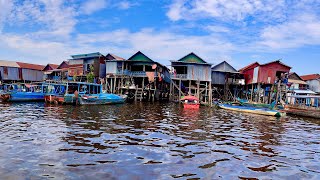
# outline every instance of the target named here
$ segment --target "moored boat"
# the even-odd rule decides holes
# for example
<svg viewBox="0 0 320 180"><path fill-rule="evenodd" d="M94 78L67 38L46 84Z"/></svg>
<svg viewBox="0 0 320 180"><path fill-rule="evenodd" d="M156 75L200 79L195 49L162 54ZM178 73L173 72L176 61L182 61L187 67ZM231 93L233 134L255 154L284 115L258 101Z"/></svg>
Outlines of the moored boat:
<svg viewBox="0 0 320 180"><path fill-rule="evenodd" d="M199 108L200 106L199 100L198 98L194 96L188 95L189 96L185 96L179 100L182 101L184 108Z"/></svg>
<svg viewBox="0 0 320 180"><path fill-rule="evenodd" d="M18 102L37 101L43 101L44 99L45 92L44 91L44 85L41 83L36 83L28 84L23 83L19 84L12 84L8 85L8 89L4 92L2 93L0 97L3 102Z"/></svg>
<svg viewBox="0 0 320 180"><path fill-rule="evenodd" d="M124 97L113 94L105 93L102 90L102 86L103 85L99 84L80 82L68 82L66 85L66 90L64 94L47 95L46 97L46 101L51 103L60 104L78 104L82 105L91 104L89 105L98 104L102 105L105 104L115 104L124 103L125 99Z"/></svg>
<svg viewBox="0 0 320 180"><path fill-rule="evenodd" d="M285 116L285 113L281 111L276 110L272 110L265 108L252 107L248 106L244 106L228 104L223 104L219 103L218 106L223 109L236 111L240 112L256 114L263 115L279 117Z"/></svg>
<svg viewBox="0 0 320 180"><path fill-rule="evenodd" d="M302 116L315 118L319 118L320 120L320 104L319 106L320 100L320 96L310 95L289 95L287 98L287 102L284 109L288 114Z"/></svg>

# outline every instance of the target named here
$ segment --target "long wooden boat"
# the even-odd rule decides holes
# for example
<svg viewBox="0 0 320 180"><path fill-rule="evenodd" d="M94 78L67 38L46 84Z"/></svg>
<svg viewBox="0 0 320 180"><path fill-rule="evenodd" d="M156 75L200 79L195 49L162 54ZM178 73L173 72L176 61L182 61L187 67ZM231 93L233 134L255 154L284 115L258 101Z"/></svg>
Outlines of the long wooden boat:
<svg viewBox="0 0 320 180"><path fill-rule="evenodd" d="M320 120L320 110L319 108L311 107L302 107L290 105L285 105L285 110L287 114L302 116L306 117L319 118Z"/></svg>
<svg viewBox="0 0 320 180"><path fill-rule="evenodd" d="M272 110L264 108L260 108L247 106L231 105L229 104L218 104L219 107L223 109L236 111L240 112L256 114L263 115L279 117L285 116L285 113L277 110Z"/></svg>
<svg viewBox="0 0 320 180"><path fill-rule="evenodd" d="M320 120L320 96L310 95L291 95L287 97L287 104L286 104L284 109L288 114L302 116L315 118L319 118Z"/></svg>
<svg viewBox="0 0 320 180"><path fill-rule="evenodd" d="M125 98L122 97L114 94L102 93L101 94L87 95L82 95L79 97L79 101L80 105L86 105L91 104L89 105L97 104L101 105L106 104L118 104L123 103L125 102Z"/></svg>

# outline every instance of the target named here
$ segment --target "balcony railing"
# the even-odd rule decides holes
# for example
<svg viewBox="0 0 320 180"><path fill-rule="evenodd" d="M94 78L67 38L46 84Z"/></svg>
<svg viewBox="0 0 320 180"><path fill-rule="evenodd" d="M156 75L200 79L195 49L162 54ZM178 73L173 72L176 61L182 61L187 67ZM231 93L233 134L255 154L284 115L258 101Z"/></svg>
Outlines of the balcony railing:
<svg viewBox="0 0 320 180"><path fill-rule="evenodd" d="M187 74L171 74L171 78L174 79L187 79Z"/></svg>

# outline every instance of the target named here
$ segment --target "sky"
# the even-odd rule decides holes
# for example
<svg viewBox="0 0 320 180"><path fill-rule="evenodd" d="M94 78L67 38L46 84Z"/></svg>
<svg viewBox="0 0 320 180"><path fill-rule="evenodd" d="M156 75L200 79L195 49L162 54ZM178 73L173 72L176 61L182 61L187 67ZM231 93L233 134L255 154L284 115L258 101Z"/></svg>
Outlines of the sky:
<svg viewBox="0 0 320 180"><path fill-rule="evenodd" d="M300 75L320 73L320 0L183 0L70 0L0 0L0 59L42 64L53 63L59 64L63 61L71 58L70 55L97 52L104 54L111 53L127 59L139 50L152 59L166 65L170 65L170 60L178 60L192 51L211 64L217 64L223 61L227 61L237 69L254 62L264 63L280 59L284 63L292 67L292 71L296 72Z"/></svg>

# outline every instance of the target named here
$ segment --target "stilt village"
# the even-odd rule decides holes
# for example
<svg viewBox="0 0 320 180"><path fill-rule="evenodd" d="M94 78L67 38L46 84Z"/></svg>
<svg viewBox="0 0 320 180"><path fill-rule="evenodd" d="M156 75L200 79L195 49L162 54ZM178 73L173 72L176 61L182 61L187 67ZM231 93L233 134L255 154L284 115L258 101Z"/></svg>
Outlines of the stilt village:
<svg viewBox="0 0 320 180"><path fill-rule="evenodd" d="M12 91L10 96L5 96L6 92L15 89L14 85L21 84L25 84L26 88L35 87L31 85L42 82L51 85L69 83L69 91L72 83L80 83L79 87L75 89L80 93L82 86L88 85L90 90L88 90L89 94L103 92L120 96L125 97L126 101L169 101L178 102L183 104L188 101L180 101L187 96L194 97L195 102L201 105L212 106L223 104L220 107L227 109L231 109L236 107L236 110L242 111L238 106L245 107L250 104L250 108L243 111L257 111L257 108L261 106L272 106L273 109L279 106L292 108L278 109L287 113L293 112L298 115L313 115L310 117L319 117L320 79L320 74L299 75L291 71L290 65L285 64L280 60L276 60L263 64L255 62L237 70L232 65L225 61L218 64L211 64L192 52L179 59L170 61L172 65L166 66L150 58L150 57L139 51L127 59L121 57L113 54L102 54L98 52L86 54L71 55L71 58L58 64L39 65L20 62L8 61L0 60L0 67L1 93L2 101L8 100L9 97L13 97ZM101 90L94 88L93 84L101 86ZM65 90L63 93L76 93Z"/></svg>

